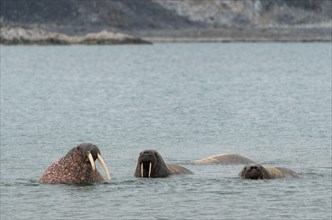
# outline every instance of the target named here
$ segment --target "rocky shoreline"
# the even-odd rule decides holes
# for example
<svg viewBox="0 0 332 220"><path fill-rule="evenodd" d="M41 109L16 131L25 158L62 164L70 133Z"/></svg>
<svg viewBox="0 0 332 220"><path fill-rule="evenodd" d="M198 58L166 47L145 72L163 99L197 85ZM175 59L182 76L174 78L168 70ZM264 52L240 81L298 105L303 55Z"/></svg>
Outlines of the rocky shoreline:
<svg viewBox="0 0 332 220"><path fill-rule="evenodd" d="M34 44L41 45L69 45L73 44L90 45L110 45L133 44L151 44L151 42L135 37L126 34L103 31L96 33L90 33L85 35L77 36L71 36L64 34L60 33L48 32L36 28L16 27L1 27L0 38L0 43L6 45Z"/></svg>
<svg viewBox="0 0 332 220"><path fill-rule="evenodd" d="M106 31L106 30L95 33L90 33L83 35L75 35L73 36L62 33L48 32L38 28L24 27L11 27L6 26L1 28L0 37L0 43L4 45L29 45L33 44L38 45L71 45L75 44L82 45L110 45L133 44L171 43L180 42L267 42L332 42L332 29L328 27L310 28L304 27L300 27L296 29L286 27L250 29L197 29L193 28L187 29L140 31L132 32L136 37L128 34Z"/></svg>

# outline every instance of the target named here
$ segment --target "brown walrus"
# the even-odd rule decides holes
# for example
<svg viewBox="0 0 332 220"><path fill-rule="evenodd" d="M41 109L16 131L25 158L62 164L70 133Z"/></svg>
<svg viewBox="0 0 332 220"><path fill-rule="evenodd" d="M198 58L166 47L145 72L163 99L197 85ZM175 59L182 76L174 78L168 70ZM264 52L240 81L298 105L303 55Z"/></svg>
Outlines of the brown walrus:
<svg viewBox="0 0 332 220"><path fill-rule="evenodd" d="M89 143L83 143L72 149L63 157L59 160L50 165L43 174L41 178L36 181L43 183L55 183L74 184L93 183L97 183L106 182L102 176L98 171L95 164L95 160L98 159L102 166L109 180L110 180L110 175L107 167L102 156L101 155L100 151L96 145Z"/></svg>
<svg viewBox="0 0 332 220"><path fill-rule="evenodd" d="M217 155L209 156L209 157L198 160L195 161L196 164L246 164L255 163L254 161L248 158L238 154L219 154Z"/></svg>
<svg viewBox="0 0 332 220"><path fill-rule="evenodd" d="M139 155L135 173L134 174L135 177L150 178L159 178L168 177L169 175L176 174L193 174L191 171L179 165L173 164L166 164L163 159L161 155L155 150L144 150L146 151L142 151Z"/></svg>
<svg viewBox="0 0 332 220"><path fill-rule="evenodd" d="M262 165L258 164L247 164L242 170L239 175L244 179L265 179L286 178L299 178L299 175L295 172L294 171L287 168L281 167L263 167Z"/></svg>

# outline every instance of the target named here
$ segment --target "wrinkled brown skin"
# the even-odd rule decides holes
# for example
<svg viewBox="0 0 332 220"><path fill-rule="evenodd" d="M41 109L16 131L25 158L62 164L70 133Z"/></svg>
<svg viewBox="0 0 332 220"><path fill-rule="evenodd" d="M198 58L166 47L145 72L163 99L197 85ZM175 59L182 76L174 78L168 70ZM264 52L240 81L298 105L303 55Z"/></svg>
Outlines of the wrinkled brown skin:
<svg viewBox="0 0 332 220"><path fill-rule="evenodd" d="M98 159L97 158L97 154L100 152L97 146L89 143L85 143L77 146L72 149L63 157L59 160L50 165L45 171L40 179L36 181L42 183L61 184L84 184L101 183L105 181L101 174L98 172L97 167L93 172L91 165L87 156L90 151L94 160Z"/></svg>
<svg viewBox="0 0 332 220"><path fill-rule="evenodd" d="M195 163L198 164L244 164L257 163L252 160L248 158L238 154L217 154L219 155L215 155L204 158L200 160L196 160Z"/></svg>
<svg viewBox="0 0 332 220"><path fill-rule="evenodd" d="M266 179L287 178L299 178L299 175L295 172L294 171L287 168L281 167L263 167L262 165L258 164L250 164L245 166L242 170L239 175L244 179Z"/></svg>
<svg viewBox="0 0 332 220"><path fill-rule="evenodd" d="M149 164L151 161L152 165L150 178L163 178L173 174L193 174L191 171L186 168L179 165L173 164L166 164L163 159L161 155L155 150L145 150L140 153L134 175L136 177L141 177L141 164L143 161L144 167L144 173L143 178L148 178Z"/></svg>

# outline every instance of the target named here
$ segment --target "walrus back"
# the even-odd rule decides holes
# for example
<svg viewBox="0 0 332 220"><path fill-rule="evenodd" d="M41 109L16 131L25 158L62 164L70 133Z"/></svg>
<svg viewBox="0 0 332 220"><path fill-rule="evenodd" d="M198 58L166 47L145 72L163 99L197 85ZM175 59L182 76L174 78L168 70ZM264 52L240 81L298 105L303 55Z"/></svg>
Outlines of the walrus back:
<svg viewBox="0 0 332 220"><path fill-rule="evenodd" d="M283 174L285 178L300 178L300 176L294 171L290 169L282 167L276 167L276 169L280 170Z"/></svg>
<svg viewBox="0 0 332 220"><path fill-rule="evenodd" d="M299 175L297 173L290 169L282 167L267 167L264 169L266 169L271 177L272 178L299 178Z"/></svg>
<svg viewBox="0 0 332 220"><path fill-rule="evenodd" d="M58 174L61 174L57 171L62 169L61 164L59 164L59 161L57 161L52 164L45 170L43 174L37 181L37 182L44 183L62 183L62 180L60 175Z"/></svg>
<svg viewBox="0 0 332 220"><path fill-rule="evenodd" d="M283 178L284 176L282 172L283 171L281 171L275 167L265 167L265 168L267 171L271 179L279 178Z"/></svg>
<svg viewBox="0 0 332 220"><path fill-rule="evenodd" d="M193 174L193 172L186 168L176 164L166 164L166 165L168 169L171 173L172 174Z"/></svg>
<svg viewBox="0 0 332 220"><path fill-rule="evenodd" d="M198 164L246 164L257 163L252 160L248 158L238 154L217 154L219 155L214 155L200 160L196 160L195 163Z"/></svg>

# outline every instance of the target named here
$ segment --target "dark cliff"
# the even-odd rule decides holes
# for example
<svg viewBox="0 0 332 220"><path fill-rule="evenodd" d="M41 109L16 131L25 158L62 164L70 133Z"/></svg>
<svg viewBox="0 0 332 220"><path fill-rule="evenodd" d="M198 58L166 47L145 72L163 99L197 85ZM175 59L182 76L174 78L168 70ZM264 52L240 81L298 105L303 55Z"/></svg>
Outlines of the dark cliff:
<svg viewBox="0 0 332 220"><path fill-rule="evenodd" d="M17 24L22 24L37 27L52 31L58 31L70 34L78 34L101 31L102 30L117 30L123 31L138 30L158 28L162 29L167 28L177 28L194 25L193 23L184 17L177 15L176 13L166 9L161 5L148 0L141 0L137 1L129 0L91 0L89 1L81 0L1 0L1 17L6 21Z"/></svg>
<svg viewBox="0 0 332 220"><path fill-rule="evenodd" d="M332 0L231 0L184 0L180 1L174 0L56 0L1 0L1 25L6 26L24 26L42 29L47 31L63 33L71 35L80 35L93 32L108 31L119 32L144 37L190 37L194 38L203 37L257 37L281 37L285 34L292 37L303 36L322 36L328 39L331 34Z"/></svg>

